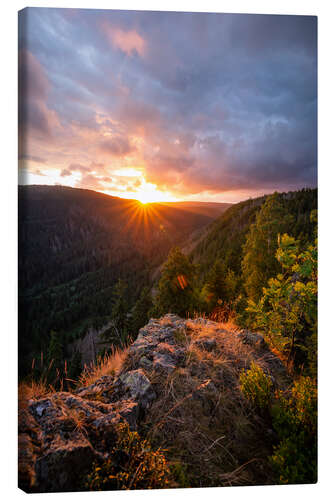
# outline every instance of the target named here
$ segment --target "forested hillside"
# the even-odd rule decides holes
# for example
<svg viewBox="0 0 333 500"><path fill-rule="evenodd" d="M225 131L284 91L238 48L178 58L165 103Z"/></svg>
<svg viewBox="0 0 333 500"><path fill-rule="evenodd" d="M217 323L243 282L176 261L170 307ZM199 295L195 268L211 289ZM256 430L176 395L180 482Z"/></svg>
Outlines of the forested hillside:
<svg viewBox="0 0 333 500"><path fill-rule="evenodd" d="M26 210L23 226L32 225L31 233L24 227L21 243L31 242L26 257L38 267L38 247L59 274L80 255L88 267L82 274L65 283L53 282L46 265L38 286L20 289L21 336L20 347L28 362L36 354L29 371L28 363L20 369L29 373L20 384L20 485L27 491L69 491L73 488L95 490L146 487L314 483L317 479L317 190L306 189L296 192L274 194L234 205L207 228L207 216L176 212L165 206L164 223L170 238L163 244L155 220L124 230L124 213L114 208L121 203L132 205L137 202L115 200L112 211L106 200L93 204L94 194L87 192L90 215L69 196L67 209L59 200L62 190L52 190L48 200L38 194L33 211ZM91 365L82 366L79 348L69 357L68 344L86 330L90 321L107 327L103 333L106 350L96 354ZM204 236L189 255L181 250L191 239L191 229L202 224ZM148 280L150 263L163 259L168 251L157 284ZM106 459L100 455L110 436L112 428L112 454ZM152 219L162 212L157 205L151 208ZM72 209L80 212L71 226ZM44 475L41 462L54 473ZM104 251L111 258L102 268ZM38 357L37 347L46 349ZM43 437L32 442L32 434ZM62 483L53 480L61 476Z"/></svg>
<svg viewBox="0 0 333 500"><path fill-rule="evenodd" d="M172 249L161 273L151 312L154 318L171 311L184 317L188 315L205 314L216 320L227 320L232 317L238 326L259 329L269 337L270 343L289 363L315 374L317 314L317 189L305 189L296 192L279 193L243 202L233 206L214 222L210 230L188 256L178 248Z"/></svg>
<svg viewBox="0 0 333 500"><path fill-rule="evenodd" d="M207 204L193 203L189 206L153 203L146 206L135 200L127 200L90 191L56 186L19 186L19 266L20 362L23 370L29 367L32 357L48 350L52 330L58 334L61 343L65 345L85 332L89 325L103 325L111 314L115 300L115 286L120 278L126 287L126 307L129 311L148 282L152 270L163 262L172 246L181 243L194 231L207 226L217 215L227 208L229 204Z"/></svg>
<svg viewBox="0 0 333 500"><path fill-rule="evenodd" d="M279 193L238 204L226 211L213 225L211 229L189 256L177 248L172 249L162 270L152 312L154 318L171 311L183 317L208 317L215 322L223 321L223 325L231 325L237 329L245 328L244 344L255 342L265 344L278 356L291 378L283 390L275 390L274 379L270 377L257 360L240 374L238 387L257 415L261 415L275 432L268 461L275 475L275 481L280 484L311 483L316 482L317 474L317 293L318 288L317 249L317 190L305 189L297 192ZM252 460L255 454L246 452L247 460ZM238 351L234 358L237 365L240 361L240 356Z"/></svg>
<svg viewBox="0 0 333 500"><path fill-rule="evenodd" d="M267 196L247 200L234 205L215 221L207 235L196 247L191 254L195 263L198 265L200 277L205 278L214 263L218 259L227 270L229 268L239 275L241 269L242 253L242 248L245 242L246 236L252 223L254 223L257 214L266 200ZM285 193L279 193L275 196L283 208L284 213L289 215L290 219L285 228L289 234L301 239L304 242L308 240L311 234L313 226L310 221L310 214L312 210L317 208L317 189L304 189L300 191ZM284 228L280 227L280 231Z"/></svg>

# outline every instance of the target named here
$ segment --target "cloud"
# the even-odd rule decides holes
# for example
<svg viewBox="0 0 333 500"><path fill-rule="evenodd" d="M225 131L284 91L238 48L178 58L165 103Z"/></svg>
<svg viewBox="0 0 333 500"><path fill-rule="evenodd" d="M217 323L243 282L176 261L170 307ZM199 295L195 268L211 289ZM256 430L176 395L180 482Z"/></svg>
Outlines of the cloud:
<svg viewBox="0 0 333 500"><path fill-rule="evenodd" d="M44 138L52 135L53 128L59 126L59 120L57 114L47 106L47 98L50 87L48 79L42 66L34 55L28 49L21 49L19 53L19 128L22 133L37 134L37 136ZM24 150L20 154L25 155Z"/></svg>
<svg viewBox="0 0 333 500"><path fill-rule="evenodd" d="M81 183L105 190L105 179L111 176L114 190L126 188L131 181L125 177L121 182L112 172L124 168L140 168L147 182L155 183L159 188L177 193L178 197L202 193L251 192L315 186L317 182L317 20L309 16L289 16L154 12L47 9L28 9L28 36L20 38L20 55L30 64L20 65L22 101L20 117L20 132L30 130L23 153L45 159L66 177L75 171L82 174Z"/></svg>
<svg viewBox="0 0 333 500"><path fill-rule="evenodd" d="M30 161L36 163L46 163L46 160L40 157L27 154L28 153L23 153L25 154L19 154L18 159L24 161Z"/></svg>
<svg viewBox="0 0 333 500"><path fill-rule="evenodd" d="M143 57L146 51L146 43L143 37L139 35L137 31L133 29L127 31L122 29L118 27L113 27L107 23L103 23L103 30L108 39L111 43L115 47L120 49L128 55L132 56L137 54Z"/></svg>
<svg viewBox="0 0 333 500"><path fill-rule="evenodd" d="M99 171L104 170L104 164L99 164L91 161L90 165L83 165L76 163L72 163L61 171L61 177L71 176L73 172L79 172L84 175L88 174L95 171L95 170Z"/></svg>
<svg viewBox="0 0 333 500"><path fill-rule="evenodd" d="M123 137L117 136L119 137L113 137L109 139L103 140L100 144L100 148L102 151L115 156L125 156L136 151L136 147L132 145L127 137Z"/></svg>

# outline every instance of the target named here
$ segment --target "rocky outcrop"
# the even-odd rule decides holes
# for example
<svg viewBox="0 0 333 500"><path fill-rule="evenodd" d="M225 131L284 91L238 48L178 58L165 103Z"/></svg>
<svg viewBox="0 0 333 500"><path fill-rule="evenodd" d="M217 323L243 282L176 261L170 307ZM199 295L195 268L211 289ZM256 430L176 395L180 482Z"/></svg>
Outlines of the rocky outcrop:
<svg viewBox="0 0 333 500"><path fill-rule="evenodd" d="M103 376L89 386L79 388L73 392L56 392L42 398L29 400L24 408L20 408L19 425L19 484L24 491L41 492L74 491L82 489L82 479L95 461L106 459L116 439L118 423L127 422L131 430L136 430L159 410L164 414L163 407L167 381L173 381L169 393L175 398L177 376L182 376L187 383L181 384L184 400L191 400L194 405L201 404L205 418L213 418L216 413L216 401L220 402L222 390L236 391L239 370L249 367L252 360L259 360L267 372L272 373L276 379L284 370L283 365L269 349L260 335L246 331L226 331L220 324L200 318L196 320L184 320L175 315L169 314L158 320L153 319L141 330L135 342L131 345L121 370L117 375ZM167 416L175 405L173 399L170 403L171 410L164 410ZM162 425L160 415L157 426ZM232 365L232 370L225 368ZM192 385L187 388L189 381Z"/></svg>

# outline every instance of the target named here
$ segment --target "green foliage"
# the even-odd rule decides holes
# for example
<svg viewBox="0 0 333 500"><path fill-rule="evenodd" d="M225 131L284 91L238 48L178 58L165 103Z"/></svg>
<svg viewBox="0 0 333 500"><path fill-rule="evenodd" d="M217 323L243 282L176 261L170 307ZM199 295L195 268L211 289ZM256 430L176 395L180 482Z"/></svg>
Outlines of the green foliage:
<svg viewBox="0 0 333 500"><path fill-rule="evenodd" d="M278 236L281 232L285 232L292 225L293 219L292 215L287 212L278 194L276 192L273 196L269 196L256 216L255 223L251 225L246 240L243 250L242 269L244 287L249 298L253 300L258 300L261 294L263 285L266 284L269 278L277 274L282 269L275 257L275 255L278 245Z"/></svg>
<svg viewBox="0 0 333 500"><path fill-rule="evenodd" d="M170 251L166 264L164 265L158 287L158 293L155 302L154 314L160 315L171 312L184 316L193 313L198 304L198 293L194 287L195 275L195 268L186 255L185 256L177 246Z"/></svg>
<svg viewBox="0 0 333 500"><path fill-rule="evenodd" d="M233 205L212 224L211 229L205 238L202 239L192 252L192 255L198 264L199 276L203 283L205 282L212 265L216 260L220 260L224 265L227 270L229 268L238 274L241 265L242 251L242 247L245 241L245 237L250 225L254 221L255 215L264 201L264 197L253 200L249 200Z"/></svg>
<svg viewBox="0 0 333 500"><path fill-rule="evenodd" d="M314 356L315 342L315 333L317 329L317 251L316 242L309 245L304 251L300 251L299 244L294 238L284 234L282 237L275 256L284 270L284 274L280 274L268 281L268 287L263 289L263 295L257 304L250 299L247 310L252 315L254 327L258 328L264 332L270 343L282 353L287 353L289 360L293 359L295 349L307 352L309 359ZM306 345L305 335L312 332L312 344Z"/></svg>
<svg viewBox="0 0 333 500"><path fill-rule="evenodd" d="M69 365L68 376L70 380L76 381L81 373L82 371L82 358L81 354L79 350L76 350L73 355L70 361Z"/></svg>
<svg viewBox="0 0 333 500"><path fill-rule="evenodd" d="M170 467L170 473L178 488L186 488L191 487L191 485L188 476L187 468L184 464L177 462L178 463L171 464Z"/></svg>
<svg viewBox="0 0 333 500"><path fill-rule="evenodd" d="M278 435L280 442L275 448L271 461L280 483L284 484L305 483L314 483L317 479L317 390L315 381L308 377L301 377L294 385L289 396L286 397L281 394L277 403L272 410L272 414L273 426Z"/></svg>
<svg viewBox="0 0 333 500"><path fill-rule="evenodd" d="M207 303L206 309L208 313L215 307L223 302L227 300L226 274L225 268L222 263L217 259L214 264L211 268L208 274L203 293L205 302Z"/></svg>
<svg viewBox="0 0 333 500"><path fill-rule="evenodd" d="M88 476L85 485L86 489L94 491L117 490L165 488L169 485L169 470L164 456L161 450L153 451L149 442L145 439L142 439L137 432L131 432L127 424L119 424L117 427L117 437L115 445L110 450L110 457L101 464L94 463L92 472Z"/></svg>
<svg viewBox="0 0 333 500"><path fill-rule="evenodd" d="M244 293L240 293L236 298L233 305L234 313L235 311L236 321L237 325L242 328L246 328L250 326L249 317L247 310L246 311L248 304L248 300Z"/></svg>
<svg viewBox="0 0 333 500"><path fill-rule="evenodd" d="M62 340L60 335L58 332L52 331L50 335L50 341L47 353L47 361L48 365L47 370L47 382L57 387L63 377L64 361Z"/></svg>
<svg viewBox="0 0 333 500"><path fill-rule="evenodd" d="M113 326L103 334L103 339L107 341L111 341L115 344L125 345L127 343L129 332L129 307L127 297L127 285L124 281L119 279L113 291L112 304L112 308L110 318Z"/></svg>
<svg viewBox="0 0 333 500"><path fill-rule="evenodd" d="M226 295L226 299L228 302L232 302L236 299L238 291L239 291L240 287L241 281L240 277L237 278L236 274L232 269L228 269L225 278Z"/></svg>
<svg viewBox="0 0 333 500"><path fill-rule="evenodd" d="M149 312L152 308L153 304L150 291L148 287L144 287L141 292L140 296L134 307L132 312L131 327L132 331L135 337L141 327L142 327L148 322L149 318Z"/></svg>
<svg viewBox="0 0 333 500"><path fill-rule="evenodd" d="M63 348L61 339L60 334L54 331L51 331L50 337L50 341L47 356L49 364L52 360L54 367L58 367L62 364L63 360Z"/></svg>
<svg viewBox="0 0 333 500"><path fill-rule="evenodd" d="M272 382L270 378L266 375L260 366L252 362L249 370L243 370L240 376L240 387L242 392L247 399L255 406L261 409L265 409L269 406L272 396Z"/></svg>
<svg viewBox="0 0 333 500"><path fill-rule="evenodd" d="M244 305L246 306L245 298L252 294L252 299L259 300L263 287L267 285L267 280L277 274L281 266L274 256L278 245L278 233L286 232L299 240L301 248L305 248L312 237L315 221L311 215L311 211L317 207L317 189L304 189L296 192L281 193L249 200L233 205L215 221L207 235L199 243L191 253L198 268L198 284L201 288L201 310L208 313L212 310L207 299L209 295L206 284L214 262L220 261L225 269L224 278L225 291L223 300L231 304L237 316L237 321L243 326L251 326ZM243 261L244 275L240 274Z"/></svg>

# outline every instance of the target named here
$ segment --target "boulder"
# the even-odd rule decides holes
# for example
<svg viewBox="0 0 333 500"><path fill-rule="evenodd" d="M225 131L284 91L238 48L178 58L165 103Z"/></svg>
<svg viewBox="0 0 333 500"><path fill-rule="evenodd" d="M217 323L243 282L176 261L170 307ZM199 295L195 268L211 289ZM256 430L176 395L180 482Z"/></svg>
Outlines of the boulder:
<svg viewBox="0 0 333 500"><path fill-rule="evenodd" d="M91 468L91 465L96 458L96 454L88 440L83 438L78 442L69 441L59 446L50 446L46 453L36 460L35 469L40 492L61 492L80 491L82 488L81 479L83 474Z"/></svg>
<svg viewBox="0 0 333 500"><path fill-rule="evenodd" d="M118 389L118 393L122 392L138 402L142 408L146 409L150 404L156 397L156 395L148 378L145 374L141 368L127 372L126 372L119 376L118 380L115 383Z"/></svg>

